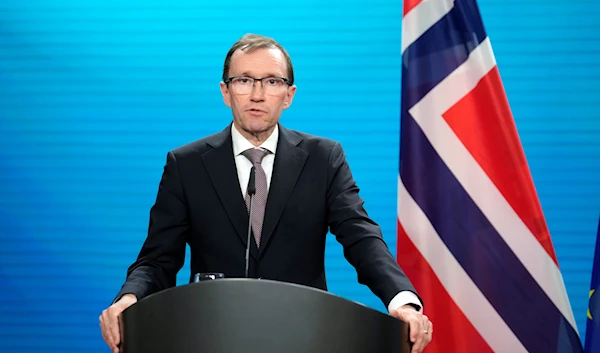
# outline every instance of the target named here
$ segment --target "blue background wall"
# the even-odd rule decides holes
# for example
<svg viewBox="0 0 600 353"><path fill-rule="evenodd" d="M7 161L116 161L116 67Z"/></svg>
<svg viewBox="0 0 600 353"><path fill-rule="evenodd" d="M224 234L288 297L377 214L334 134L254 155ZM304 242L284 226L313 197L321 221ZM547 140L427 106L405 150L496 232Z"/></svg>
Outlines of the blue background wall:
<svg viewBox="0 0 600 353"><path fill-rule="evenodd" d="M235 40L248 31L276 37L289 51L295 64L298 91L292 108L285 112L282 120L287 126L342 141L371 216L381 224L390 249L395 249L396 200L399 127L401 2L374 0L366 7L364 1L304 1L292 4L272 0L250 5L242 1L227 1L228 5L198 1L104 1L3 0L0 6L0 352L107 351L98 329L98 315L112 300L145 237L148 217L168 150L224 128L232 116L222 102L218 88L224 55ZM600 207L600 73L600 3L593 1L480 0L480 6L554 242L578 325L583 337L594 242ZM333 292L383 311L383 305L364 287L357 285L354 270L344 261L340 246L331 237L327 254L328 281ZM190 272L186 264L179 277L182 285Z"/></svg>

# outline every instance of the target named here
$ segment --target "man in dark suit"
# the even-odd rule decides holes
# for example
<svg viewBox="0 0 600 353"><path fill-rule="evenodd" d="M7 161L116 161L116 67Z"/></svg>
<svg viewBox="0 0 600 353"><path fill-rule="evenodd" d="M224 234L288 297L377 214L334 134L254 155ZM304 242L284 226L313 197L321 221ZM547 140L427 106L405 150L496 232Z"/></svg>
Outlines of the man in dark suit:
<svg viewBox="0 0 600 353"><path fill-rule="evenodd" d="M110 348L117 353L120 336L117 317L124 309L146 296L176 285L176 275L183 265L186 242L191 248L191 273L221 272L228 278L245 276L245 253L249 220L247 188L251 170L254 166L256 191L252 207L252 233L249 277L290 282L327 290L324 268L325 238L329 229L343 246L346 259L356 268L359 282L368 286L388 308L390 314L410 323L413 352L421 352L431 339L433 325L422 312L422 304L414 288L397 264L383 240L379 226L367 216L340 143L288 129L279 124L281 113L291 105L296 90L291 60L285 49L271 38L246 34L231 48L225 60L221 90L225 104L232 109L233 122L222 131L169 152L155 203L151 209L148 236L137 259L128 269L126 281L112 304L100 317L103 336Z"/></svg>

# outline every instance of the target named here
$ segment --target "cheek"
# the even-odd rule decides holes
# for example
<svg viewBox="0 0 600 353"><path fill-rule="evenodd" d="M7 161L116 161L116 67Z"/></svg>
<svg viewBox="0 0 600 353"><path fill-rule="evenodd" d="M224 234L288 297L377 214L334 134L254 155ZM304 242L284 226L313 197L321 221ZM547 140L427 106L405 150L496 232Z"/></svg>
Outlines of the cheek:
<svg viewBox="0 0 600 353"><path fill-rule="evenodd" d="M283 97L278 97L277 102L273 105L276 106L276 110L279 111L283 110L286 107L287 103L287 96L281 96Z"/></svg>
<svg viewBox="0 0 600 353"><path fill-rule="evenodd" d="M232 108L239 109L237 110L242 110L244 105L242 99L238 97L232 97L231 101L232 103Z"/></svg>

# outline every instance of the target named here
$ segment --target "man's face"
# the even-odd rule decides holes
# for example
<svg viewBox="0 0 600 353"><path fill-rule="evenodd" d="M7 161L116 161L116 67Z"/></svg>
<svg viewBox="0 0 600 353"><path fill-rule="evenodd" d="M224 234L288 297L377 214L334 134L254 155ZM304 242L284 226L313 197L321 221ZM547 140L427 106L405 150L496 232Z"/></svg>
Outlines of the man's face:
<svg viewBox="0 0 600 353"><path fill-rule="evenodd" d="M272 131L279 119L283 110L290 106L297 87L284 84L278 88L274 87L275 81L263 82L255 81L253 88L249 80L240 80L237 85L230 81L229 86L222 82L220 86L224 101L227 106L231 107L236 127L252 135L257 135L261 133ZM248 54L238 49L232 56L230 62L229 77L244 76L252 78L277 77L287 78L287 67L284 55L279 49L260 49ZM246 85L245 89L238 88ZM262 87L268 85L273 87Z"/></svg>

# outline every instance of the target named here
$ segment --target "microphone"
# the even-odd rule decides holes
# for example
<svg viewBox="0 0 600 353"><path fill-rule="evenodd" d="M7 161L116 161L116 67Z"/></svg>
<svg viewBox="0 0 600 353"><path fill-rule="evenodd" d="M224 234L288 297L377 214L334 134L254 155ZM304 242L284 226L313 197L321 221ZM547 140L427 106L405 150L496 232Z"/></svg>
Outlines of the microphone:
<svg viewBox="0 0 600 353"><path fill-rule="evenodd" d="M251 242L252 226L252 211L253 197L256 191L255 178L255 168L253 165L250 172L250 178L249 180L247 192L249 196L249 220L248 227L247 244L245 256L245 277L248 278L249 265L250 251Z"/></svg>

